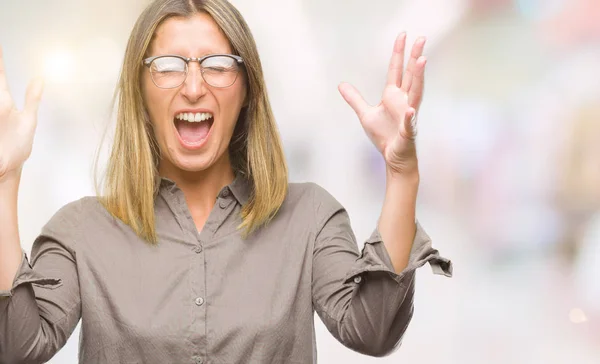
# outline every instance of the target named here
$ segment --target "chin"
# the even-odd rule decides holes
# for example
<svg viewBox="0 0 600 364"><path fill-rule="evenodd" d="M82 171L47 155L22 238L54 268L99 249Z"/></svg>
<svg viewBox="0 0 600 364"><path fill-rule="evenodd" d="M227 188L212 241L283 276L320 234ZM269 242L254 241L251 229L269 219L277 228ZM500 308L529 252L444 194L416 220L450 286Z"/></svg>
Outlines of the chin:
<svg viewBox="0 0 600 364"><path fill-rule="evenodd" d="M213 158L209 157L208 153L203 153L199 155L178 155L168 162L171 164L177 169L182 170L188 172L197 172L204 171L208 169L214 165L217 158Z"/></svg>

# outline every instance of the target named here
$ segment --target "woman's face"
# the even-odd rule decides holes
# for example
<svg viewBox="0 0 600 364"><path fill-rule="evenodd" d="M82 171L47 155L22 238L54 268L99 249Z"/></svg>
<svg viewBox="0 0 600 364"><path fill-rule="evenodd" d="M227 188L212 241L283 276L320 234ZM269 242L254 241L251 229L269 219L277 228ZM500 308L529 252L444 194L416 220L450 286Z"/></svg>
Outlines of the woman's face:
<svg viewBox="0 0 600 364"><path fill-rule="evenodd" d="M218 162L224 162L229 167L228 148L237 119L247 95L245 78L241 67L235 83L225 88L217 88L207 84L203 79L198 62L189 62L187 79L179 87L168 89L159 88L154 83L149 69L145 67L142 82L143 96L161 152L160 172L180 170L194 172L206 170ZM213 19L204 12L187 18L178 17L167 19L157 29L154 40L150 46L149 56L174 55L197 58L211 54L232 54L232 49L227 39ZM195 120L203 120L189 122L190 116Z"/></svg>

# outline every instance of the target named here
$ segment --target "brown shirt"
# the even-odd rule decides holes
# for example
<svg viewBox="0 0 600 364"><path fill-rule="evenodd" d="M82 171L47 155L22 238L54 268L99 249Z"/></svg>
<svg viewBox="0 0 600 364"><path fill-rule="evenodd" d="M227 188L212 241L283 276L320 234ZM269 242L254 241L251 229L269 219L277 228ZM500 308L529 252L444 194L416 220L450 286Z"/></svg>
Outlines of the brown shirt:
<svg viewBox="0 0 600 364"><path fill-rule="evenodd" d="M430 239L417 223L417 231L408 267L399 275L394 272L389 256L376 228L360 253L346 211L326 190L313 183L289 184L289 193L282 207L271 223L243 241L236 228L240 223L240 208L248 198L249 184L238 177L232 184L222 189L201 233L197 231L180 189L170 180L162 179L155 205L159 245L151 246L139 239L130 228L111 216L94 197L86 197L61 208L45 226L33 245L31 265L25 254L11 291L0 291L0 325L0 363L39 363L47 361L63 346L81 318L82 322L79 353L79 363L155 363L224 364L247 363L316 363L314 316L315 310L330 332L345 346L363 354L381 356L395 351L412 316L415 269L429 262L435 273L451 276L452 264L431 247Z"/></svg>

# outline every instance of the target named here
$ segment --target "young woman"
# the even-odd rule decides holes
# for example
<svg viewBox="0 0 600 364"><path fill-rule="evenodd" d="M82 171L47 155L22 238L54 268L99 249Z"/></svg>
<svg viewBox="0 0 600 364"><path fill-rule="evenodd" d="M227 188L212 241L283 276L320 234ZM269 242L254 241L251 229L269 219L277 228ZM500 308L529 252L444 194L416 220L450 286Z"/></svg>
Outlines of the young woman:
<svg viewBox="0 0 600 364"><path fill-rule="evenodd" d="M387 163L387 183L385 200L377 226L360 253L345 209L324 189L313 183L288 184L285 160L266 90L256 44L241 14L225 0L155 0L140 16L128 42L119 86L118 121L103 194L67 204L49 221L33 245L31 263L20 246L17 222L17 195L22 165L30 154L42 84L34 82L27 92L25 109L17 112L10 97L0 55L0 272L0 363L39 363L49 360L65 343L81 317L80 363L316 363L314 316L315 310L333 335L348 348L372 356L385 356L397 347L412 316L415 270L429 261L436 272L451 276L451 262L440 256L414 218L419 179L414 122L422 96L425 59L421 56L425 39L417 40L404 71L405 35L400 35L395 43L383 98L379 106L369 106L351 85L340 85L340 93L356 112L364 128Z"/></svg>

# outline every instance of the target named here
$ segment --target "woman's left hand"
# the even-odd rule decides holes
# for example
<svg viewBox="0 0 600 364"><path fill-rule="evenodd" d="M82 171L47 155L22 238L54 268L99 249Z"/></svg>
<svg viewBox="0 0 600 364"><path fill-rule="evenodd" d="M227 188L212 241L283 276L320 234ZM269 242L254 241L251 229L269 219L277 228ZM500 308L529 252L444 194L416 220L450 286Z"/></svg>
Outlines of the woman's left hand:
<svg viewBox="0 0 600 364"><path fill-rule="evenodd" d="M410 58L404 71L404 59L406 40L406 34L402 33L396 39L391 59L386 84L381 101L377 106L372 106L367 103L356 88L349 84L345 83L340 84L339 90L344 98L357 114L364 129L371 140L382 154L384 158L389 172L400 174L418 173L418 165L415 146L416 126L416 118L423 95L424 75L426 60L422 55L425 42L425 38L421 37L417 39L412 49Z"/></svg>

